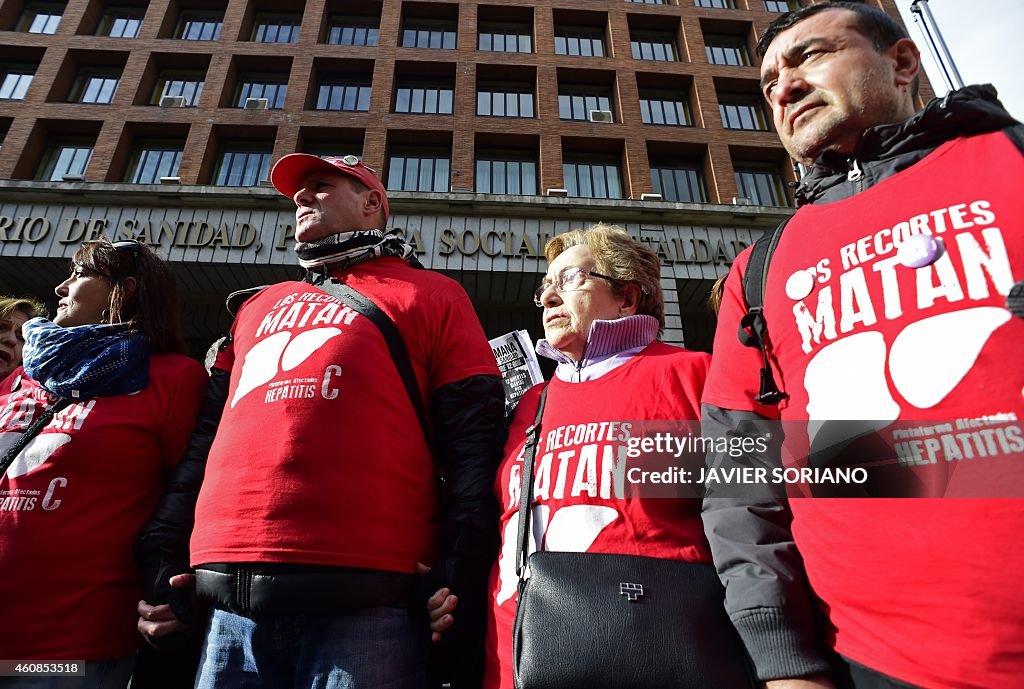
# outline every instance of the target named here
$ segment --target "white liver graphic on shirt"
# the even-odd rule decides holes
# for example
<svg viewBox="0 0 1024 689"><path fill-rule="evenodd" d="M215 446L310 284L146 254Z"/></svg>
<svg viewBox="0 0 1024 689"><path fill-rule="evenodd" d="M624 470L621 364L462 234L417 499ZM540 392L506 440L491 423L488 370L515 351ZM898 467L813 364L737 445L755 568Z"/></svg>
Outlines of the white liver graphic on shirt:
<svg viewBox="0 0 1024 689"><path fill-rule="evenodd" d="M898 335L891 348L889 366L892 378L898 392L917 408L928 408L936 405L950 393L972 368L981 350L993 332L1011 318L1011 313L1005 309L993 307L980 307L936 316L909 325Z"/></svg>
<svg viewBox="0 0 1024 689"><path fill-rule="evenodd" d="M586 552L602 531L618 517L618 511L613 507L592 505L575 505L559 508L548 523L548 506L538 505L533 508L529 544L529 552L536 550L536 544L539 540L547 551ZM515 570L515 558L517 543L519 515L515 514L505 526L502 552L499 558L499 572L500 584L496 599L499 606L515 595L518 583Z"/></svg>
<svg viewBox="0 0 1024 689"><path fill-rule="evenodd" d="M71 436L64 433L45 433L33 438L7 469L6 475L9 479L13 479L28 474L46 462L55 451L71 440ZM18 442L23 435L20 433L5 432L0 434L0 455L4 454Z"/></svg>
<svg viewBox="0 0 1024 689"><path fill-rule="evenodd" d="M231 402L232 408L246 395L257 388L273 380L280 371L290 371L298 366L327 342L341 333L340 329L332 327L303 331L292 340L292 333L286 331L275 333L252 347L245 356L237 387Z"/></svg>
<svg viewBox="0 0 1024 689"><path fill-rule="evenodd" d="M940 403L963 379L974 365L982 349L995 330L1012 318L1006 309L992 307L978 307L930 317L907 326L896 338L887 357L885 343L881 333L865 331L827 345L813 357L806 370L804 383L808 396L807 412L810 420L831 420L866 419L889 422L898 418L900 409L889 390L886 379L887 369L898 392L911 404L919 408L930 408ZM811 440L821 424L811 424Z"/></svg>

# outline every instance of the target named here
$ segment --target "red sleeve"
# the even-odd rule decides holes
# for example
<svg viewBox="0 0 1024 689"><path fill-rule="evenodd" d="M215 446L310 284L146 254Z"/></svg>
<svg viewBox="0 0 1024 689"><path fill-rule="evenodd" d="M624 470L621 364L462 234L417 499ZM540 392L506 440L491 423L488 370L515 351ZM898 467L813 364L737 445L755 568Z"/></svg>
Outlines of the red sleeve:
<svg viewBox="0 0 1024 689"><path fill-rule="evenodd" d="M775 419L779 417L778 407L761 405L755 400L760 384L761 354L757 348L746 347L739 341L738 334L741 319L746 313L747 307L743 292L743 276L751 251L749 247L736 258L726 282L714 340L712 360L701 402L726 409L755 412L765 417Z"/></svg>
<svg viewBox="0 0 1024 689"><path fill-rule="evenodd" d="M161 452L163 466L172 466L177 464L183 454L193 430L208 378L203 367L196 362L183 356L174 358L181 361L180 365L170 366L162 374L174 376L170 386L170 395L167 407L167 416L161 430Z"/></svg>
<svg viewBox="0 0 1024 689"><path fill-rule="evenodd" d="M476 375L487 375L500 376L495 359L471 302L467 295L458 287L461 294L449 302L445 315L436 326L440 329L437 340L437 346L431 354L429 369L431 388L435 390L448 384Z"/></svg>

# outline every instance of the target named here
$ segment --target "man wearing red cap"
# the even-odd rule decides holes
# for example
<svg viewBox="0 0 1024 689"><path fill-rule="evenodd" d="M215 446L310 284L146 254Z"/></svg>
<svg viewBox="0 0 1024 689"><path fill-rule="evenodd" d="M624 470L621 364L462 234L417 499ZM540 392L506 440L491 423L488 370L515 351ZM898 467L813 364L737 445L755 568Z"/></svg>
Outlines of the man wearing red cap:
<svg viewBox="0 0 1024 689"><path fill-rule="evenodd" d="M197 687L367 687L426 687L430 631L421 613L428 594L444 588L460 596L460 631L445 655L457 656L458 668L447 676L455 687L479 686L482 661L484 587L488 568L496 553L496 508L491 491L501 443L503 392L496 364L467 294L450 278L421 269L410 248L397 235L382 231L388 216L388 197L378 177L355 157L327 158L294 153L279 160L270 176L275 188L296 202L296 254L313 282L284 282L262 289L242 303L212 371L211 387L220 389L221 423L201 421L189 451L180 494L164 501L141 543L158 588L152 600L171 600L171 605L140 605L140 632L153 638L181 628L186 611L161 582L189 570L185 562L174 563L174 546L188 530L195 487L201 481L190 548L197 594L211 603ZM398 367L399 361L376 323L333 296L330 280L351 288L377 306L394 324L406 351L428 422L423 427ZM193 580L188 575L173 577L173 584L186 588ZM200 464L208 451L204 478Z"/></svg>

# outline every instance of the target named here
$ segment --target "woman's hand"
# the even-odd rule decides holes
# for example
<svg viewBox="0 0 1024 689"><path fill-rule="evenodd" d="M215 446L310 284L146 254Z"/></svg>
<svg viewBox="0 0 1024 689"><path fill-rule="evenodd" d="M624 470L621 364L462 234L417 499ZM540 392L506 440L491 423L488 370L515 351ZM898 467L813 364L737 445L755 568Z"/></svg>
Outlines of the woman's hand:
<svg viewBox="0 0 1024 689"><path fill-rule="evenodd" d="M137 609L140 616L136 627L148 644L156 646L151 640L171 633L186 630L187 626L176 617L169 604L163 604L152 606L143 600L138 603ZM173 588L185 589L194 587L196 577L192 574L180 574L170 578L169 582Z"/></svg>
<svg viewBox="0 0 1024 689"><path fill-rule="evenodd" d="M433 642L440 642L443 632L447 631L455 622L453 613L458 603L458 597L452 594L448 588L441 588L432 595L427 601L426 606L430 620L431 637ZM416 567L418 575L423 576L429 572L431 568L422 563L417 563Z"/></svg>

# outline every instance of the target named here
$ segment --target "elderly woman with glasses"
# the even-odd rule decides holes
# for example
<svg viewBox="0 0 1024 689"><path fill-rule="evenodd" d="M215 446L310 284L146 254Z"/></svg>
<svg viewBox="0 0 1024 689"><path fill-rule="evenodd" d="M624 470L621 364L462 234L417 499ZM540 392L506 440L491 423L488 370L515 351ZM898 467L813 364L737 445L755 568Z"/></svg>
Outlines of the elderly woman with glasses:
<svg viewBox="0 0 1024 689"><path fill-rule="evenodd" d="M545 338L538 343L537 352L557 362L556 372L547 389L535 456L531 526L535 548L543 550L625 554L707 563L712 560L700 517L700 500L688 498L644 498L614 478L628 438L643 431L637 422L693 421L699 418L700 396L711 357L657 341L665 322L659 258L619 227L600 224L553 237L544 248L549 268L533 298L541 311ZM527 392L517 405L495 487L500 506L501 553L491 572L486 688L513 688L513 629L517 603L516 546L527 428L535 422L543 384ZM436 637L458 620L457 600L442 589L427 603ZM584 571L579 584L587 587Z"/></svg>
<svg viewBox="0 0 1024 689"><path fill-rule="evenodd" d="M59 661L64 673L75 660L85 676L62 678L4 678L2 687L126 687L139 645L136 608L141 595L141 574L133 559L133 542L163 493L165 471L180 458L192 430L207 378L202 366L186 356L177 310L174 278L166 264L149 248L133 241L101 241L85 243L72 257L70 275L55 288L59 306L52 322L38 317L24 324L24 364L0 384L0 565L0 598L3 602L4 624L0 625L0 655L7 659Z"/></svg>

